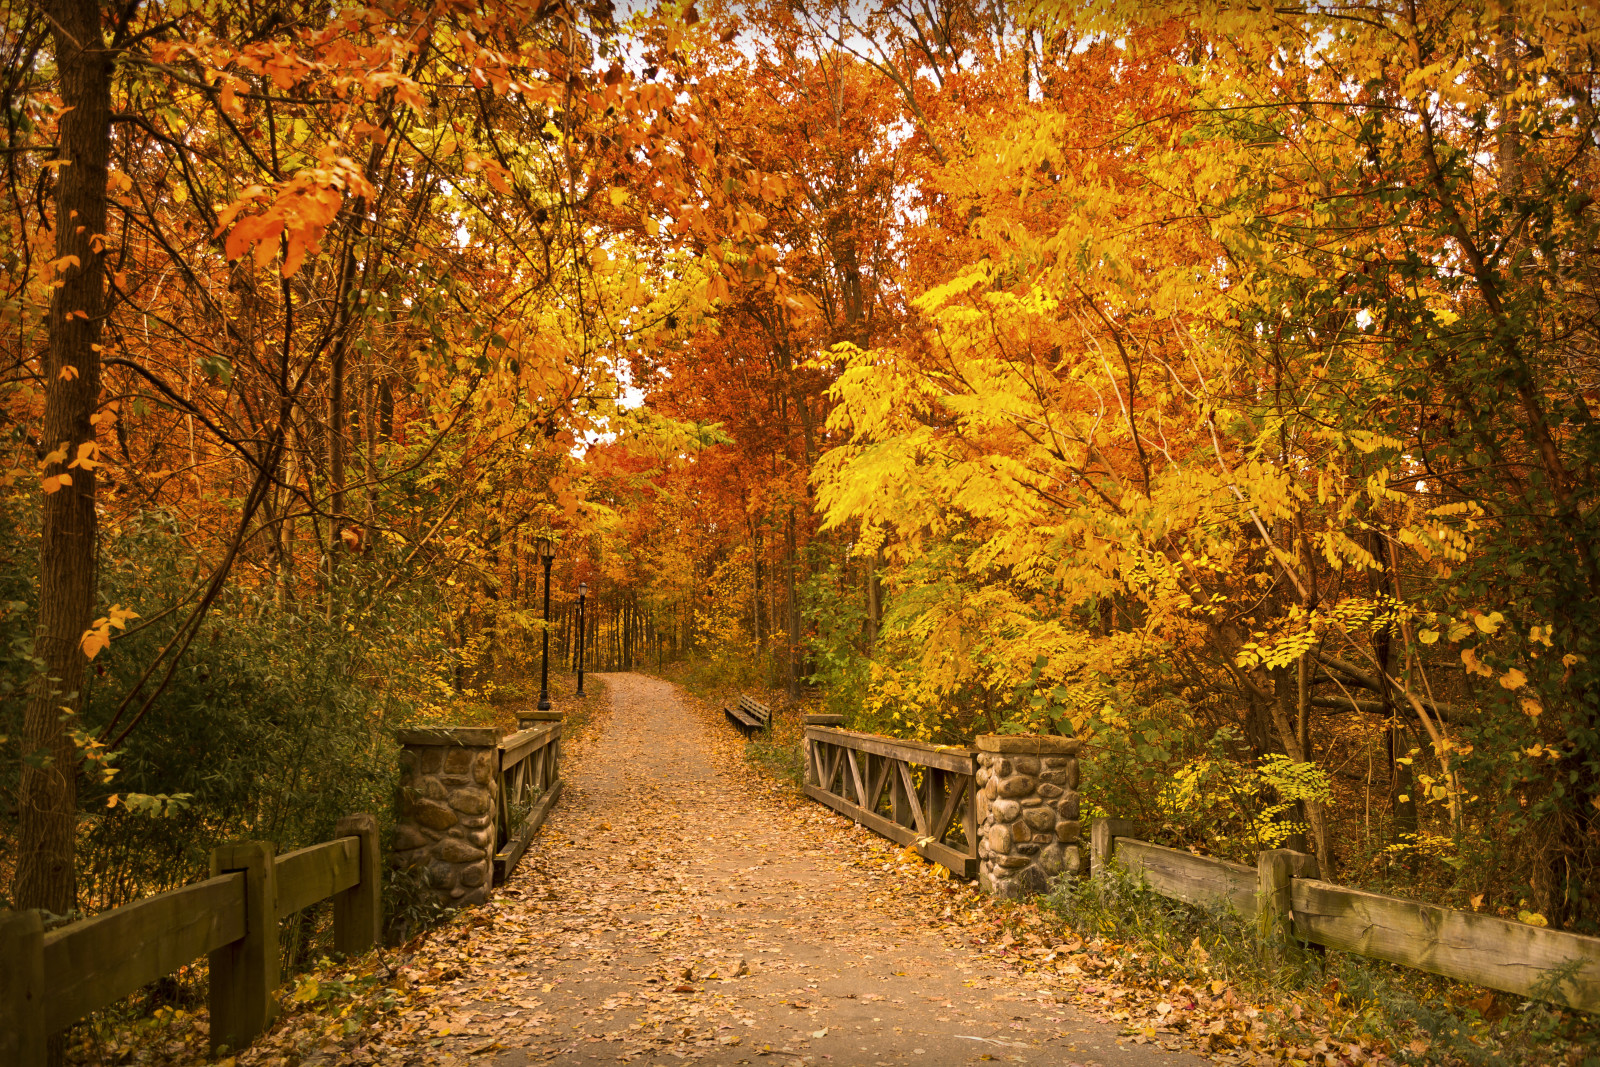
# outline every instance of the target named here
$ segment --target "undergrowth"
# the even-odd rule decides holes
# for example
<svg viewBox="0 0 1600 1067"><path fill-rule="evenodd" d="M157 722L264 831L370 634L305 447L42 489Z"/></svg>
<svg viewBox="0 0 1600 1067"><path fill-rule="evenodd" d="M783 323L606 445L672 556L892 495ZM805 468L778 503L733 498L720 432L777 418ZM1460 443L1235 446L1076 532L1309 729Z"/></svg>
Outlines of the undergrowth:
<svg viewBox="0 0 1600 1067"><path fill-rule="evenodd" d="M744 753L746 761L761 772L799 788L804 782L803 719L803 705L783 710L774 709L771 730L763 734L758 734L746 743Z"/></svg>
<svg viewBox="0 0 1600 1067"><path fill-rule="evenodd" d="M1255 1002L1281 1006L1278 1037L1286 1044L1311 1044L1311 1035L1298 1020L1312 1020L1340 1040L1363 1038L1388 1049L1401 1063L1456 1063L1480 1067L1528 1067L1557 1063L1581 1067L1600 1067L1600 1021L1596 1017L1466 985L1348 953L1263 938L1257 924L1230 909L1197 907L1162 897L1114 863L1104 876L1079 880L1062 879L1041 903L1083 937L1097 936L1135 948L1123 956L1125 979L1155 984L1225 982Z"/></svg>

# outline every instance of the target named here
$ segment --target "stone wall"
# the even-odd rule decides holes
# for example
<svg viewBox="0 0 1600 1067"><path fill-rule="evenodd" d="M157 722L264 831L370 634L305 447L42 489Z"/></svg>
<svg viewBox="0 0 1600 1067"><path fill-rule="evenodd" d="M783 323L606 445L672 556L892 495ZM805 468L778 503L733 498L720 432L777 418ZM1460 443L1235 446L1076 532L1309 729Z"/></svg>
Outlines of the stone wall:
<svg viewBox="0 0 1600 1067"><path fill-rule="evenodd" d="M447 728L399 731L396 738L403 747L397 802L399 813L391 859L400 868L419 868L444 905L463 906L487 902L492 887L498 800L498 743L504 731L496 728Z"/></svg>
<svg viewBox="0 0 1600 1067"><path fill-rule="evenodd" d="M1054 736L981 735L976 741L979 835L979 884L988 894L1016 900L1045 891L1058 874L1082 875L1086 867L1080 819L1078 741Z"/></svg>

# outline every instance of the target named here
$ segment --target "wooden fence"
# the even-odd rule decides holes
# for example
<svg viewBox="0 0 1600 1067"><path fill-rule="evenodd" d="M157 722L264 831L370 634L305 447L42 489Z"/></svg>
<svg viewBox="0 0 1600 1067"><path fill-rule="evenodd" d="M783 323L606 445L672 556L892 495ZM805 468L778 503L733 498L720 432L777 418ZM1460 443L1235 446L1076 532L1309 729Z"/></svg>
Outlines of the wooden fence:
<svg viewBox="0 0 1600 1067"><path fill-rule="evenodd" d="M270 1024L276 1006L272 995L280 980L279 920L329 897L333 900L335 948L350 955L365 952L381 938L381 875L377 821L369 814L341 818L333 840L275 857L272 843L252 841L227 844L212 852L210 879L139 901L45 933L38 911L0 914L0 1064L33 1067L45 1064L47 1038L90 1012L114 1003L201 956L209 956L210 1036L213 1050L244 1048Z"/></svg>
<svg viewBox="0 0 1600 1067"><path fill-rule="evenodd" d="M886 837L915 849L920 855L966 878L977 875L976 753L969 749L938 746L849 731L823 725L808 724L805 729L807 781L803 789L814 799Z"/></svg>
<svg viewBox="0 0 1600 1067"><path fill-rule="evenodd" d="M498 746L498 802L496 839L505 843L494 857L494 883L504 883L560 795L562 788L560 776L561 724L557 716L548 721L531 721L523 724L525 728L502 739Z"/></svg>
<svg viewBox="0 0 1600 1067"><path fill-rule="evenodd" d="M1091 828L1091 871L1101 872L1112 857L1162 895L1201 906L1229 905L1243 917L1257 919L1265 930L1290 934L1301 941L1420 969L1435 974L1523 996L1543 998L1583 1011L1600 1011L1600 938L1561 932L1494 917L1344 887L1319 880L1314 857L1283 849L1259 853L1256 868L1134 840L1132 823L1121 819L1096 819Z"/></svg>

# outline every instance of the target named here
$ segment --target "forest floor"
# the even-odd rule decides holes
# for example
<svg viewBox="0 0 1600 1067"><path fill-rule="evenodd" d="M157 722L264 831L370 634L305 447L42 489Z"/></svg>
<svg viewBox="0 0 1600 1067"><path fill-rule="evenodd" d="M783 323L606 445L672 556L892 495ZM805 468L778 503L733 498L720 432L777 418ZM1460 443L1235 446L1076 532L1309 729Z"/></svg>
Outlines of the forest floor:
<svg viewBox="0 0 1600 1067"><path fill-rule="evenodd" d="M539 1063L876 1064L996 1062L1179 1067L1204 1062L1175 1048L1177 1037L1137 1034L1071 1004L1067 975L1031 969L974 947L964 916L982 902L972 891L837 816L761 779L742 761L742 742L715 710L702 707L669 683L633 673L607 676L609 700L578 750L567 754L564 794L521 865L494 901L384 963L383 988L405 990L370 1013L371 995L355 995L341 1009L340 989L359 989L360 978L305 980L286 999L305 1008L238 1059L242 1063Z"/></svg>

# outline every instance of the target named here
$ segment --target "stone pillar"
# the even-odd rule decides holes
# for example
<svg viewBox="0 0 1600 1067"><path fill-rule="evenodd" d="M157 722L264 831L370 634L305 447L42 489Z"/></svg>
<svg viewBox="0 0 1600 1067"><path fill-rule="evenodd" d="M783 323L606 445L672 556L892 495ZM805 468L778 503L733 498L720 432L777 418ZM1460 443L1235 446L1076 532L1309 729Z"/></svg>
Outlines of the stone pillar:
<svg viewBox="0 0 1600 1067"><path fill-rule="evenodd" d="M442 903L453 907L480 904L489 900L496 847L496 813L499 799L498 744L503 731L498 728L439 728L398 731L397 740L403 747L398 798L399 815L393 846L393 863L403 868L420 868Z"/></svg>
<svg viewBox="0 0 1600 1067"><path fill-rule="evenodd" d="M1055 736L1018 735L984 735L977 738L979 884L988 894L1011 900L1045 892L1053 878L1061 873L1079 877L1085 870L1079 808L1078 740Z"/></svg>

